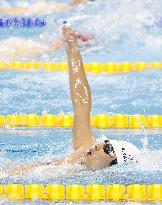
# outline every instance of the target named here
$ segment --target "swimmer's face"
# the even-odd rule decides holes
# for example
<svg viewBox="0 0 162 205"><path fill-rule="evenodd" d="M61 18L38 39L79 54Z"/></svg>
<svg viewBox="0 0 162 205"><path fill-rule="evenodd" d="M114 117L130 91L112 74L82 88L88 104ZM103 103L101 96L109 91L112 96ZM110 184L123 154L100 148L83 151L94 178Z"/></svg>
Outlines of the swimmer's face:
<svg viewBox="0 0 162 205"><path fill-rule="evenodd" d="M83 164L87 167L91 169L101 169L111 165L111 162L116 159L116 155L114 153L114 156L111 156L104 152L104 144L96 144L95 146L90 149L89 150L85 155L84 161Z"/></svg>

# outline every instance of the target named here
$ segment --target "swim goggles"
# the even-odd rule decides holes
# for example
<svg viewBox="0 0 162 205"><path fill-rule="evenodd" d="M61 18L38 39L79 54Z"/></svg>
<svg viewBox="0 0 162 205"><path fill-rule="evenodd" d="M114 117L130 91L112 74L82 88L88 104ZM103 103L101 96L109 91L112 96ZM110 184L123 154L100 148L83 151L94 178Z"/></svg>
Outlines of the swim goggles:
<svg viewBox="0 0 162 205"><path fill-rule="evenodd" d="M113 147L109 140L105 140L104 143L103 149L105 153L112 157L115 155L115 152ZM110 164L110 166L117 164L118 164L117 159L117 158L113 160L112 160Z"/></svg>

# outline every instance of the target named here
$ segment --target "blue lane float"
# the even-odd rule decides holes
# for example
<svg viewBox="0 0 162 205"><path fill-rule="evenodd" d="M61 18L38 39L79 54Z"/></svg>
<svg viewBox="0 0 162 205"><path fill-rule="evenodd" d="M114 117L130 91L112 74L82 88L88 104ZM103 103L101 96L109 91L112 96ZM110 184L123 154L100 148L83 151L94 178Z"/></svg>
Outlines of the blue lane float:
<svg viewBox="0 0 162 205"><path fill-rule="evenodd" d="M32 28L36 27L41 28L46 26L47 24L47 22L45 20L37 18L33 18L33 17L31 18L0 18L0 28L16 27Z"/></svg>

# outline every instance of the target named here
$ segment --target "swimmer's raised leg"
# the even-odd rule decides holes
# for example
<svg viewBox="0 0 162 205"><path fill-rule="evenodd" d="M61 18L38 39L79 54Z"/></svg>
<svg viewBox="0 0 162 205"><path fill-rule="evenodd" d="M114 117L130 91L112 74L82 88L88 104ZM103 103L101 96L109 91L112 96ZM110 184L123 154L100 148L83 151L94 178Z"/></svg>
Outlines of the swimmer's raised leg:
<svg viewBox="0 0 162 205"><path fill-rule="evenodd" d="M69 71L70 90L72 102L74 110L74 118L72 131L73 139L73 145L75 150L76 150L82 147L88 147L92 146L95 142L90 126L90 121L91 99L91 94L89 85L86 76L84 69L82 59L79 50L76 38L74 34L70 28L66 26L63 27L63 32L66 45L66 49L68 57Z"/></svg>

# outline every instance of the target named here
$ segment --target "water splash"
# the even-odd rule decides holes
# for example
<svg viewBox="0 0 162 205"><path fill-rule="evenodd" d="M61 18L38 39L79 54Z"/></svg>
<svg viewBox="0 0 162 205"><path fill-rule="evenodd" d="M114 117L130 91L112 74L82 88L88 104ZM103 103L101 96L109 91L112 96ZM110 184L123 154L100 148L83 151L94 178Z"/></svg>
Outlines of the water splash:
<svg viewBox="0 0 162 205"><path fill-rule="evenodd" d="M137 114L136 117L142 129L144 136L143 140L142 138L143 146L143 151L145 154L148 150L148 135L147 130L145 126L142 121L141 121L139 116Z"/></svg>

